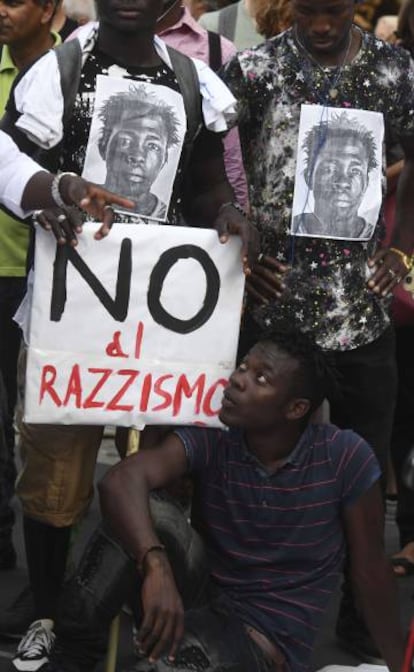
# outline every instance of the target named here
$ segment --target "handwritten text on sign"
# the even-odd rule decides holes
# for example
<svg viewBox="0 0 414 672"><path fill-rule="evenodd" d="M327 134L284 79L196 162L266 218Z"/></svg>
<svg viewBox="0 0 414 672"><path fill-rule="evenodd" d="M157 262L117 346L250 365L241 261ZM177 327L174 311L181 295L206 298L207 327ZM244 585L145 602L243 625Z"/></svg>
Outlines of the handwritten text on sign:
<svg viewBox="0 0 414 672"><path fill-rule="evenodd" d="M86 226L76 249L56 246L51 235L39 229L36 236L35 277L26 386L26 422L76 424L108 424L139 427L145 424L176 424L205 423L212 426L220 424L217 417L224 386L234 366L238 337L244 281L240 261L240 241L235 238L224 245L219 243L216 232L202 229L117 224L104 241L94 241L93 235L96 225Z"/></svg>

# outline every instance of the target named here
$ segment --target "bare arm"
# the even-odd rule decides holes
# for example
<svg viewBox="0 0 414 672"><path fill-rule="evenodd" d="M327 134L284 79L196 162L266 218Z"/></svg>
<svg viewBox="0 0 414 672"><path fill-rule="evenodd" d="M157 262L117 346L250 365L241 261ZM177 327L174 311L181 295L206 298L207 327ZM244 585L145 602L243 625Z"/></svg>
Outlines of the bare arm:
<svg viewBox="0 0 414 672"><path fill-rule="evenodd" d="M403 146L405 156L404 163L398 180L397 193L396 222L391 242L388 248L382 248L369 261L369 266L373 269L373 273L367 285L375 292L386 296L405 276L409 270L401 255L389 249L394 247L410 258L414 248L414 191L412 187L414 180L414 139L404 141Z"/></svg>
<svg viewBox="0 0 414 672"><path fill-rule="evenodd" d="M386 557L384 549L384 525L383 506L379 483L376 483L353 504L345 508L343 515L350 557L352 579L356 595L361 605L366 622L375 642L382 654L391 672L401 672L404 654L404 639L401 627L396 585L389 561Z"/></svg>
<svg viewBox="0 0 414 672"><path fill-rule="evenodd" d="M158 447L148 450L144 450L120 462L108 472L98 486L101 508L103 516L108 522L126 548L132 553L139 563L146 550L152 546L160 543L154 531L149 511L149 494L151 490L162 488L186 473L187 464L184 446L178 436L174 434L168 434Z"/></svg>
<svg viewBox="0 0 414 672"><path fill-rule="evenodd" d="M245 216L235 208L231 206L223 207L223 205L232 203L235 199L233 190L227 178L222 153L191 164L192 184L194 191L189 210L190 219L199 226L211 227L216 229L222 243L226 243L230 235L239 235L242 240L242 258L245 272L251 269L259 251L258 235L256 230Z"/></svg>
<svg viewBox="0 0 414 672"><path fill-rule="evenodd" d="M69 206L74 205L79 207L102 222L102 225L95 234L95 238L100 239L108 234L114 218L114 214L111 205L117 205L127 209L134 206L133 202L119 195L114 194L77 176L68 174L62 177L59 187L59 191L63 200ZM61 209L57 208L51 190L54 175L44 171L40 171L31 178L27 184L22 197L22 206L24 210L35 210L41 208L50 208L59 213L64 213ZM61 223L57 218L40 220L41 225L48 230L52 230L59 243L71 242L76 245L76 233L82 232L82 223L80 217L68 208Z"/></svg>

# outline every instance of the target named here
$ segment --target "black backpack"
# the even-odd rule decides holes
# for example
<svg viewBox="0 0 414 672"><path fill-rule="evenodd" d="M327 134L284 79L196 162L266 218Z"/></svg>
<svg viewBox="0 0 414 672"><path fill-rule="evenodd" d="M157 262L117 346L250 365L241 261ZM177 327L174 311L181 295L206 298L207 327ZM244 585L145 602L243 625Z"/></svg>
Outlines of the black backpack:
<svg viewBox="0 0 414 672"><path fill-rule="evenodd" d="M183 149L184 162L183 166L184 170L190 159L194 142L202 126L202 115L200 90L198 76L194 63L190 58L170 47L167 47L173 69L179 85L183 98L187 121L187 129ZM63 128L69 123L79 86L82 67L82 53L79 41L75 39L64 43L55 48L60 71L62 88L64 99ZM19 116L14 99L14 91L19 82L31 66L21 71L14 81L4 117L1 121L0 127L12 137L20 149L36 160L44 167L54 172L58 169L58 164L60 153L60 144L50 150L44 150L40 148L14 125Z"/></svg>

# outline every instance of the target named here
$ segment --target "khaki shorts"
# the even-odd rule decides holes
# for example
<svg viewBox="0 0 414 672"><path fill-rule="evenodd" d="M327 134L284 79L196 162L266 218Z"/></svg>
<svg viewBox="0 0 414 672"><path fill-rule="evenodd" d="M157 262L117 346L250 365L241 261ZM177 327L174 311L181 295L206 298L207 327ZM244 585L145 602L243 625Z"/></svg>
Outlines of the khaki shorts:
<svg viewBox="0 0 414 672"><path fill-rule="evenodd" d="M23 510L25 515L56 527L63 527L72 525L85 513L93 495L93 481L97 455L105 427L96 426L37 425L22 423L20 441L22 468L16 483L16 492L22 503Z"/></svg>

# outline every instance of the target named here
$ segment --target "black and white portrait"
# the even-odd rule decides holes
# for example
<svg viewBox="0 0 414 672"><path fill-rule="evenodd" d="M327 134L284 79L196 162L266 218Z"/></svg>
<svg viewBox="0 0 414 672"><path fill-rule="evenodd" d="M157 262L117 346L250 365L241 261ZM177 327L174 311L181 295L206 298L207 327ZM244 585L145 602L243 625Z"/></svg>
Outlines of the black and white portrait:
<svg viewBox="0 0 414 672"><path fill-rule="evenodd" d="M340 109L303 105L301 115L291 231L292 235L351 240L368 240L372 237L379 215L382 199L382 147L384 135L384 124L382 114L352 109Z"/></svg>
<svg viewBox="0 0 414 672"><path fill-rule="evenodd" d="M121 194L135 202L135 213L143 217L160 221L166 220L185 133L185 114L182 96L168 87L98 75L94 112L86 155L83 177L104 186L113 192Z"/></svg>

